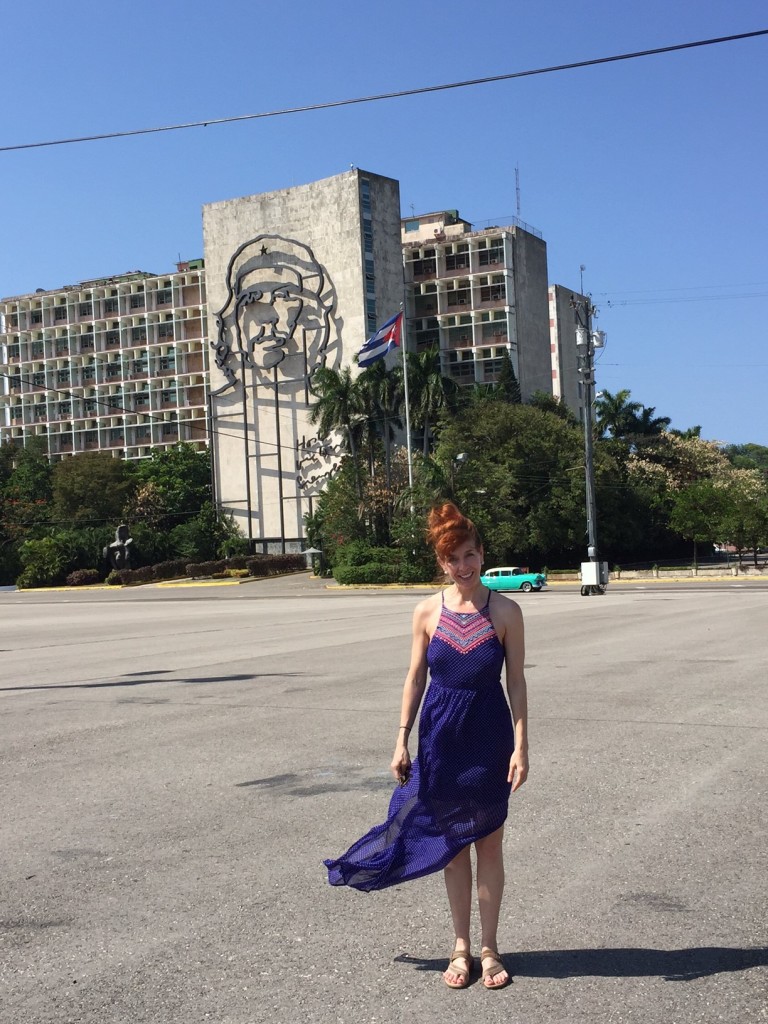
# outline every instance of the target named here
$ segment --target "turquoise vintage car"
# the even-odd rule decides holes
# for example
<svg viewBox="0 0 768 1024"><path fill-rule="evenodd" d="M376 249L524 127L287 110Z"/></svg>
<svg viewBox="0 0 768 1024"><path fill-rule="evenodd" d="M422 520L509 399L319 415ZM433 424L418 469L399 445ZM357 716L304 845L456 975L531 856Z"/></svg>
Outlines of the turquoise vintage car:
<svg viewBox="0 0 768 1024"><path fill-rule="evenodd" d="M530 573L519 567L496 567L486 571L481 577L481 582L491 590L500 591L510 591L519 590L525 592L529 592L533 590L540 591L546 584L546 576L541 573Z"/></svg>

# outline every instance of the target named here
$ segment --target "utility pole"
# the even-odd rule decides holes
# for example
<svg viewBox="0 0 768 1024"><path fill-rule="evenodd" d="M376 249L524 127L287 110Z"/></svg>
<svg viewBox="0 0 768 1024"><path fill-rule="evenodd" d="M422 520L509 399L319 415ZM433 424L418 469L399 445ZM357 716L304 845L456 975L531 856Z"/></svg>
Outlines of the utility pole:
<svg viewBox="0 0 768 1024"><path fill-rule="evenodd" d="M605 345L605 332L592 330L592 321L597 312L591 301L591 296L570 299L574 310L578 368L582 389L585 460L585 491L588 545L587 554L589 561L581 563L582 596L604 592L608 580L607 563L600 562L598 552L594 465L593 409L595 391L594 362L595 350Z"/></svg>

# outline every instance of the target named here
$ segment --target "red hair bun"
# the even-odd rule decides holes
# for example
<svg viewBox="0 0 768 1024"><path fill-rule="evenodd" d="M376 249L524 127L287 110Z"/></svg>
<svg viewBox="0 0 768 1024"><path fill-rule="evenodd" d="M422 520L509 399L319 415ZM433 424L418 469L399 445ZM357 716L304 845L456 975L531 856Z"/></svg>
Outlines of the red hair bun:
<svg viewBox="0 0 768 1024"><path fill-rule="evenodd" d="M434 549L439 560L443 561L461 544L470 541L479 548L482 544L479 534L473 522L461 513L459 509L452 502L447 502L442 505L431 509L428 515L428 521L427 540Z"/></svg>

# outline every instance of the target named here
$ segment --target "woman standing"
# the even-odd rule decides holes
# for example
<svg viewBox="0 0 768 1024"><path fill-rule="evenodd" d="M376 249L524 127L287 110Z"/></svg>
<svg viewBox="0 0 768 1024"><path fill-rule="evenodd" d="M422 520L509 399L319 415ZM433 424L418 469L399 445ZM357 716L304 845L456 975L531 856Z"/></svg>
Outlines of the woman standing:
<svg viewBox="0 0 768 1024"><path fill-rule="evenodd" d="M528 775L527 712L522 614L516 603L487 589L481 582L483 547L475 525L449 502L430 512L428 537L451 586L420 603L414 611L411 662L404 685L400 725L391 768L400 785L391 798L388 820L362 837L339 859L325 861L332 885L347 885L369 892L443 869L455 934L454 949L443 980L451 988L466 988L473 965L470 942L472 890L471 845L475 845L478 901L482 934L480 953L484 986L500 989L510 980L497 951L497 929L504 882L502 839L510 794L521 786ZM419 721L419 754L412 762L408 747L409 737L425 692L428 669L431 678ZM501 671L505 663L508 706L501 684Z"/></svg>

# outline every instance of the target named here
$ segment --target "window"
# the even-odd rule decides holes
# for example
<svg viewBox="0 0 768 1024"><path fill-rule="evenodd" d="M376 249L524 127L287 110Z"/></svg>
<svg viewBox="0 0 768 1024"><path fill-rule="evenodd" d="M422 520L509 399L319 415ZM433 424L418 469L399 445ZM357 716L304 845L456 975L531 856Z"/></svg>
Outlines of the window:
<svg viewBox="0 0 768 1024"><path fill-rule="evenodd" d="M160 357L159 364L159 371L164 372L175 370L175 355Z"/></svg>
<svg viewBox="0 0 768 1024"><path fill-rule="evenodd" d="M426 258L413 261L413 272L414 276L434 275L436 272L436 261L434 257L430 258Z"/></svg>
<svg viewBox="0 0 768 1024"><path fill-rule="evenodd" d="M494 247L479 251L479 266L487 266L497 264L503 262L503 248L500 242L494 244Z"/></svg>
<svg viewBox="0 0 768 1024"><path fill-rule="evenodd" d="M54 319L58 321L59 320L67 320L67 308L66 304L61 304L54 307Z"/></svg>
<svg viewBox="0 0 768 1024"><path fill-rule="evenodd" d="M145 296L143 292L137 292L132 294L131 292L129 304L131 309L143 308L145 305Z"/></svg>
<svg viewBox="0 0 768 1024"><path fill-rule="evenodd" d="M495 284L481 288L480 295L481 302L484 302L505 300L506 296L506 290L504 285Z"/></svg>
<svg viewBox="0 0 768 1024"><path fill-rule="evenodd" d="M83 368L82 375L84 381L89 380L94 380L96 375L96 371L95 366L87 366Z"/></svg>
<svg viewBox="0 0 768 1024"><path fill-rule="evenodd" d="M119 313L119 300L116 298L109 298L105 299L104 306L104 310L105 314L115 313Z"/></svg>
<svg viewBox="0 0 768 1024"><path fill-rule="evenodd" d="M172 321L170 322L161 323L158 328L158 336L162 339L173 339L174 335L174 326Z"/></svg>
<svg viewBox="0 0 768 1024"><path fill-rule="evenodd" d="M85 317L92 316L93 312L93 307L92 302L84 302L79 304L78 309L78 315L81 317Z"/></svg>
<svg viewBox="0 0 768 1024"><path fill-rule="evenodd" d="M105 342L107 346L119 346L120 336L119 330L110 330L106 332L105 338Z"/></svg>
<svg viewBox="0 0 768 1024"><path fill-rule="evenodd" d="M458 253L446 255L446 270L450 271L460 269L468 268L470 264L469 252L456 252Z"/></svg>
<svg viewBox="0 0 768 1024"><path fill-rule="evenodd" d="M131 328L131 342L145 342L147 339L147 333L146 326L140 326Z"/></svg>
<svg viewBox="0 0 768 1024"><path fill-rule="evenodd" d="M158 306L172 303L173 299L173 291L171 287L160 289L157 292L156 302Z"/></svg>
<svg viewBox="0 0 768 1024"><path fill-rule="evenodd" d="M410 220L405 222L405 233L419 232L420 224L419 220Z"/></svg>

